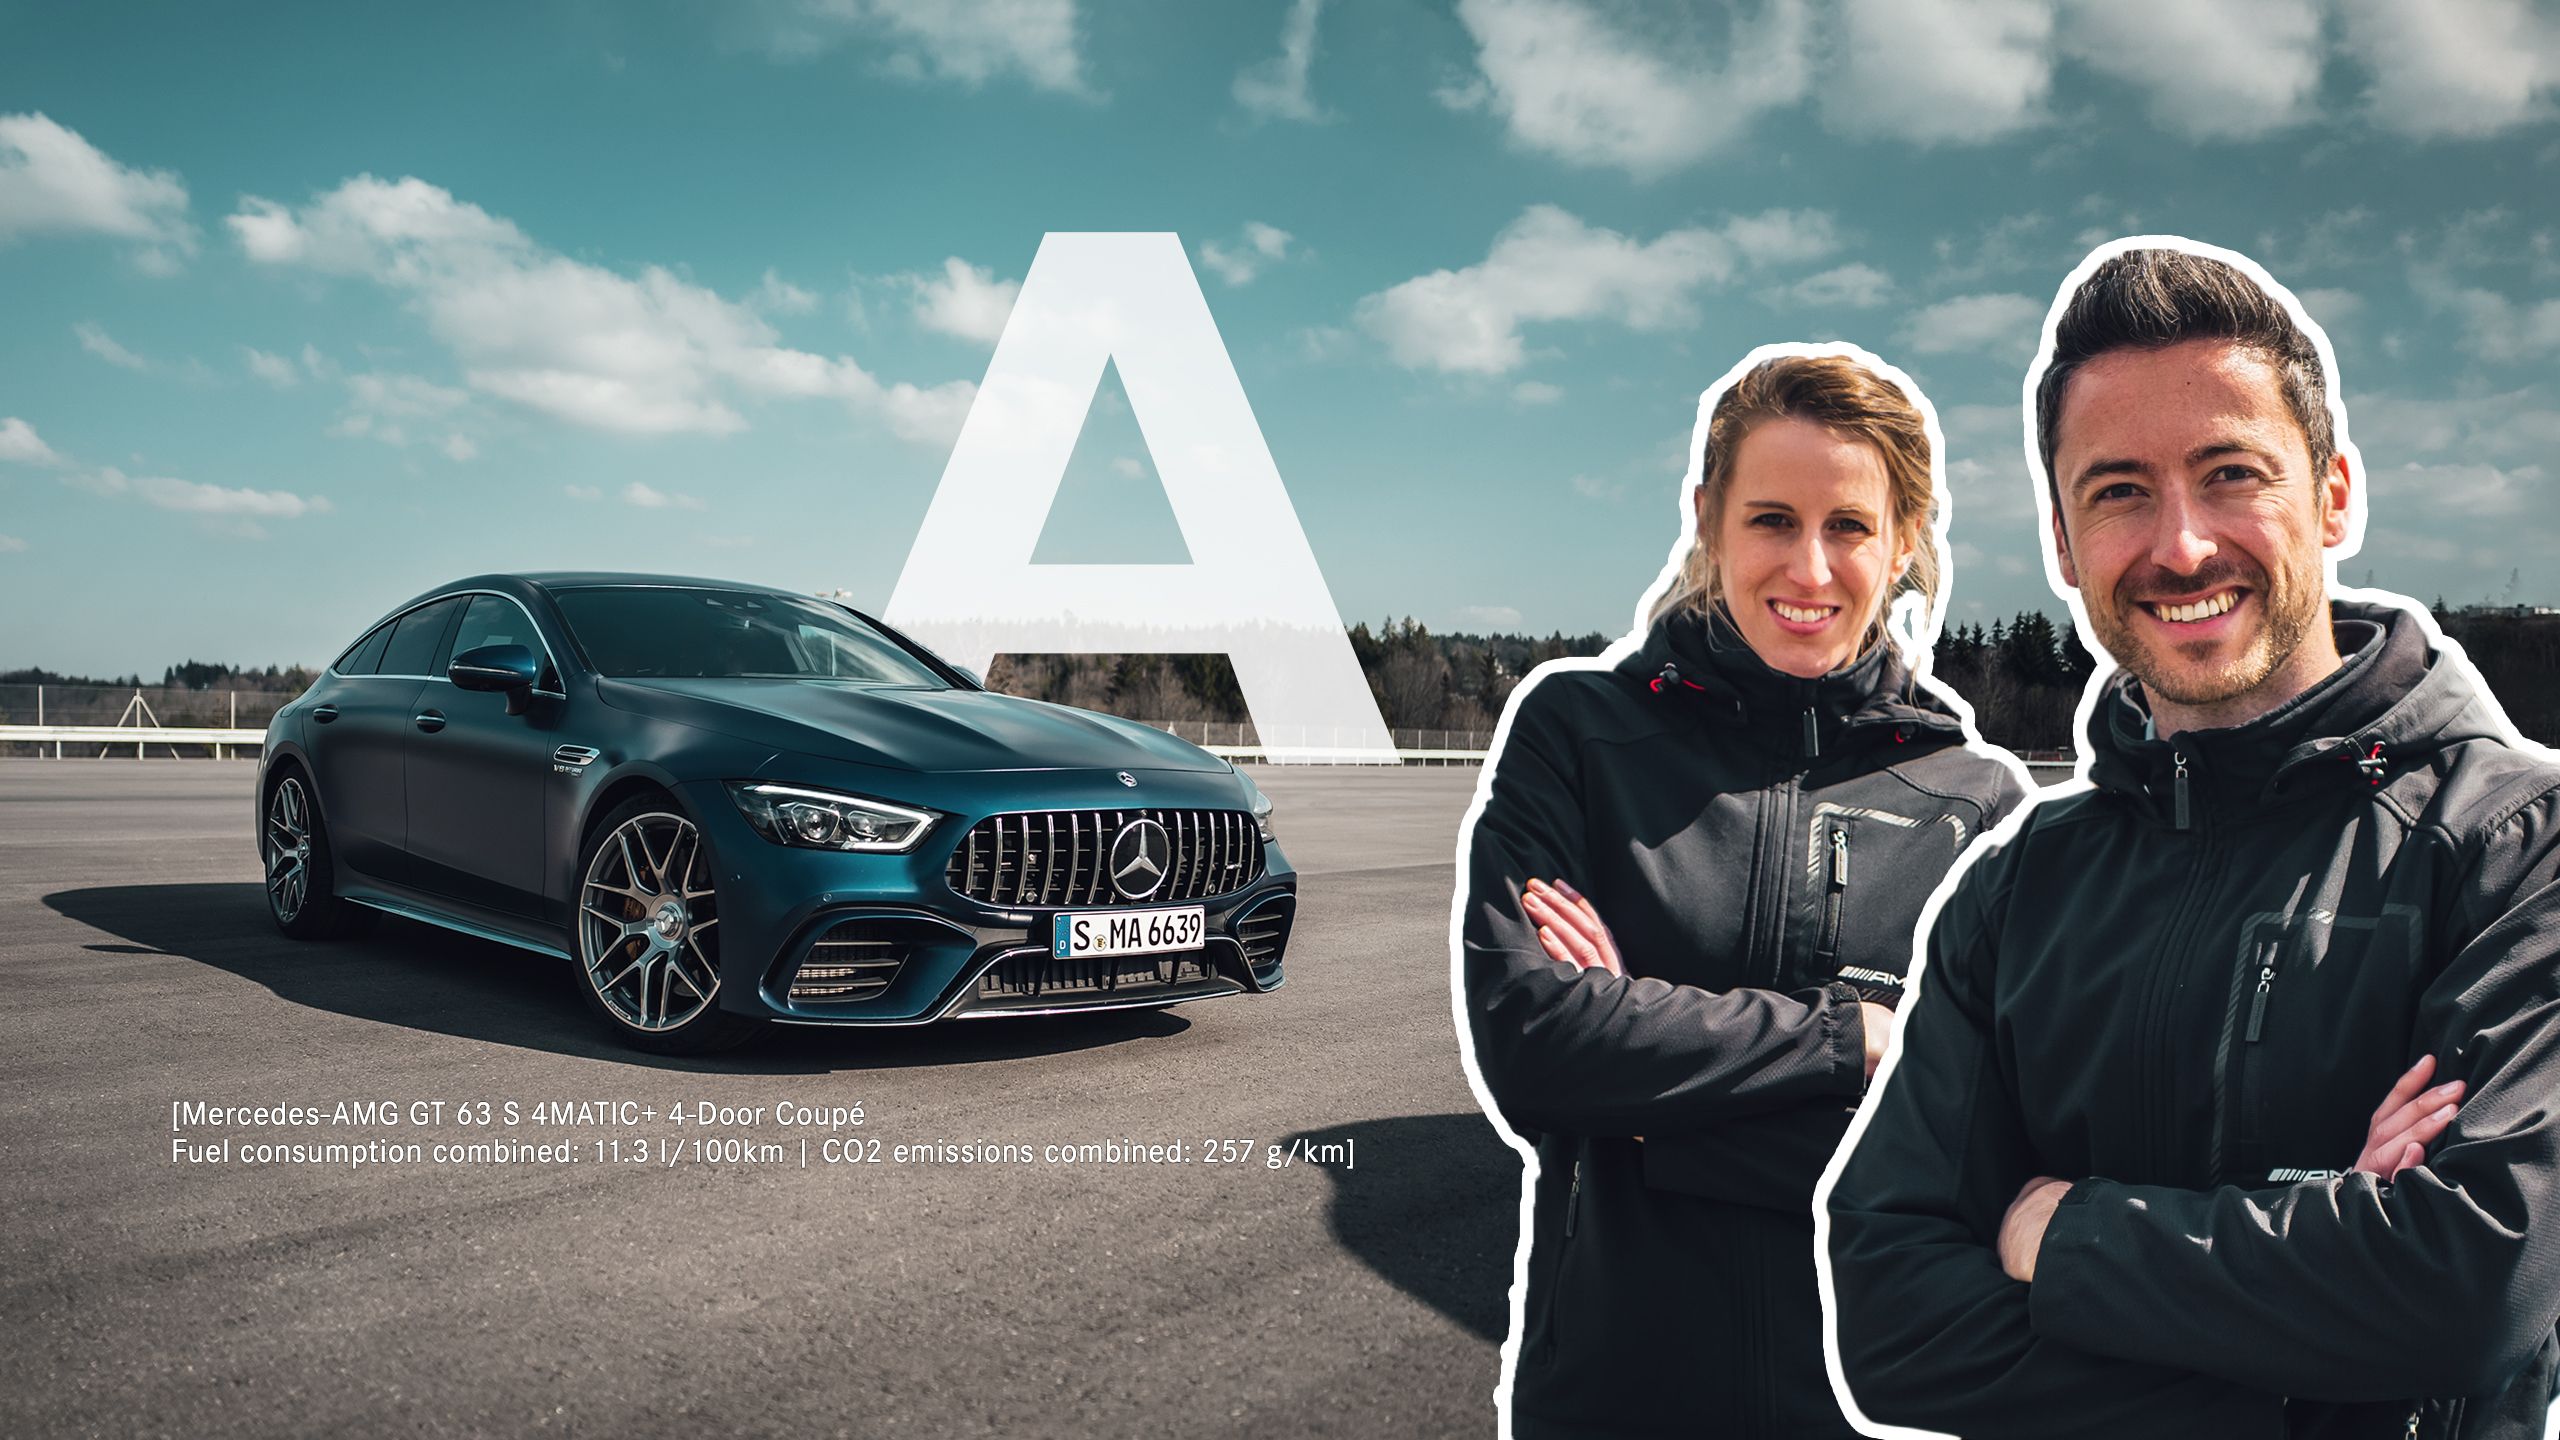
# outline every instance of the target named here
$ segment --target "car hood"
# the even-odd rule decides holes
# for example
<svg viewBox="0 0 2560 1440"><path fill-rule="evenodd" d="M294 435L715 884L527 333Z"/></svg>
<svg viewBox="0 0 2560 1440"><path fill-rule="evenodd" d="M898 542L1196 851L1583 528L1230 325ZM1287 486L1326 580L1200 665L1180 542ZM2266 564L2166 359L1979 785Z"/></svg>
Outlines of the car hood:
<svg viewBox="0 0 2560 1440"><path fill-rule="evenodd" d="M651 679L603 679L599 692L608 704L803 754L923 772L1000 771L1038 769L1137 769L1218 772L1226 763L1192 745L1137 722L993 692L789 679Z"/></svg>

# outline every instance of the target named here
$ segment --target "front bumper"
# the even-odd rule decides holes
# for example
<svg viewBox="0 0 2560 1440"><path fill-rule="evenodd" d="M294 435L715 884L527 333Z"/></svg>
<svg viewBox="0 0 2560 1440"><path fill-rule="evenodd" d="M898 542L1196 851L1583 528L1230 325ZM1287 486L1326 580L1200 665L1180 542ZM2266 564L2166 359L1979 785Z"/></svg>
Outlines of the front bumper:
<svg viewBox="0 0 2560 1440"><path fill-rule="evenodd" d="M1005 907L979 903L955 892L944 876L950 856L978 815L961 813L944 821L909 854L860 854L797 848L769 842L748 826L718 783L685 786L685 798L720 869L720 1008L772 1022L840 1026L913 1026L944 1020L1152 1007L1278 989L1295 906L1296 877L1277 844L1262 844L1263 874L1233 892L1188 902L1204 909L1203 947L1174 955L1130 957L1120 965L1051 960L1052 921L1057 914L1148 907L1137 901L1109 905ZM1108 791L1070 786L1038 795L1044 808L1103 808L1128 803ZM1204 778L1190 795L1149 796L1152 803L1235 807L1235 795ZM829 984L802 984L804 967L824 966Z"/></svg>

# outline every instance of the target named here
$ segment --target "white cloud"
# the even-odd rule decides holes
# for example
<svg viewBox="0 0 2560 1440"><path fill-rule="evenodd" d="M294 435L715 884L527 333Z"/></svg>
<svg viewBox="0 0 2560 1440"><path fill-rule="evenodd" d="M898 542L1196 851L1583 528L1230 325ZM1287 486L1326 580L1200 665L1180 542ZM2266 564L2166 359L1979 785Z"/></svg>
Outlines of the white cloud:
<svg viewBox="0 0 2560 1440"><path fill-rule="evenodd" d="M2363 99L2373 123L2415 138L2476 137L2500 133L2550 116L2553 89L2560 88L2560 19L2526 0L2343 0L2345 49L2362 63L2372 82Z"/></svg>
<svg viewBox="0 0 2560 1440"><path fill-rule="evenodd" d="M301 373L291 359L243 345L242 350L248 368L256 378L278 389L291 389L299 383Z"/></svg>
<svg viewBox="0 0 2560 1440"><path fill-rule="evenodd" d="M2272 230L2262 231L2251 254L2277 274L2295 274L2317 270L2336 270L2357 265L2371 259L2375 248L2363 238L2373 219L2373 213L2362 205L2324 212L2306 221L2290 234Z"/></svg>
<svg viewBox="0 0 2560 1440"><path fill-rule="evenodd" d="M963 5L941 0L799 0L790 17L767 37L768 48L784 58L804 58L830 48L849 34L884 44L883 70L904 79L948 79L973 88L1005 75L1018 75L1040 89L1079 95L1088 94L1076 33L1076 0L977 0Z"/></svg>
<svg viewBox="0 0 2560 1440"><path fill-rule="evenodd" d="M354 406L371 414L395 418L430 418L444 415L466 404L469 396L461 390L435 384L420 376L387 372L370 372L348 375L345 380Z"/></svg>
<svg viewBox="0 0 2560 1440"><path fill-rule="evenodd" d="M2323 62L2321 5L2315 0L2255 0L2245 5L2223 0L2147 0L2136 7L2117 0L2072 0L2062 32L2063 46L2076 60L2146 91L2152 121L2166 131L2196 140L2249 139L2313 119Z"/></svg>
<svg viewBox="0 0 2560 1440"><path fill-rule="evenodd" d="M600 501L603 497L603 493L599 487L572 484L562 487L566 496L574 500L589 502Z"/></svg>
<svg viewBox="0 0 2560 1440"><path fill-rule="evenodd" d="M479 451L477 445L466 435L456 432L446 436L439 446L447 458L457 463L465 463L477 458Z"/></svg>
<svg viewBox="0 0 2560 1440"><path fill-rule="evenodd" d="M1579 472L1569 477L1568 486L1582 498L1595 501L1609 501L1617 499L1626 493L1627 483L1623 480Z"/></svg>
<svg viewBox="0 0 2560 1440"><path fill-rule="evenodd" d="M1984 142L2039 124L2051 83L2052 14L2034 0L1845 0L1837 68L1823 85L1822 112L1832 127L1848 134L1897 138L1922 144Z"/></svg>
<svg viewBox="0 0 2560 1440"><path fill-rule="evenodd" d="M1561 399L1565 393L1561 387L1547 382L1531 380L1521 382L1512 388L1511 397L1514 404L1524 406L1541 406L1555 403Z"/></svg>
<svg viewBox="0 0 2560 1440"><path fill-rule="evenodd" d="M2420 267L2412 271L2412 287L2432 308L2453 313L2462 324L2467 342L2479 358L2496 363L2507 363L2560 352L2560 299L2519 302L2488 288L2461 285L2433 267Z"/></svg>
<svg viewBox="0 0 2560 1440"><path fill-rule="evenodd" d="M17 537L0 533L0 554L13 553L23 553L29 548L27 542Z"/></svg>
<svg viewBox="0 0 2560 1440"><path fill-rule="evenodd" d="M2313 321L2324 326L2333 326L2356 315L2365 307L2362 297L2355 292L2336 288L2317 288L2298 291L2297 295Z"/></svg>
<svg viewBox="0 0 2560 1440"><path fill-rule="evenodd" d="M149 361L118 343L97 323L84 321L74 325L74 333L85 351L121 368L144 370L149 368Z"/></svg>
<svg viewBox="0 0 2560 1440"><path fill-rule="evenodd" d="M0 114L0 243L27 234L101 234L141 243L138 259L147 270L165 275L176 268L177 257L194 253L196 234L186 218L189 196L174 172L130 170L76 134L41 114Z"/></svg>
<svg viewBox="0 0 2560 1440"><path fill-rule="evenodd" d="M2516 390L2474 395L2417 397L2394 392L2370 392L2349 397L2350 432L2369 465L2387 468L2437 456L2496 463L2537 463L2560 451L2560 399L2535 385Z"/></svg>
<svg viewBox="0 0 2560 1440"><path fill-rule="evenodd" d="M1200 246L1200 260L1230 286L1241 286L1253 280L1265 265L1287 258L1294 238L1290 233L1261 221L1248 221L1239 240L1230 245L1208 240Z"/></svg>
<svg viewBox="0 0 2560 1440"><path fill-rule="evenodd" d="M295 519L333 509L326 497L306 497L287 492L225 487L162 476L133 477L112 466L69 478L71 484L103 496L137 498L154 507L197 516L209 532L238 538L261 539L267 533L254 522L261 519Z"/></svg>
<svg viewBox="0 0 2560 1440"><path fill-rule="evenodd" d="M1905 342L1916 352L1932 354L1971 351L2003 356L2023 356L2033 353L2048 306L2045 302L2019 294L1989 293L1955 297L1915 311L1904 326Z"/></svg>
<svg viewBox="0 0 2560 1440"><path fill-rule="evenodd" d="M1146 477L1147 468L1144 462L1135 456L1122 455L1112 460L1112 468L1119 474L1133 479Z"/></svg>
<svg viewBox="0 0 2560 1440"><path fill-rule="evenodd" d="M46 444L29 423L19 417L0 417L0 461L43 466L55 466L61 463L61 457Z"/></svg>
<svg viewBox="0 0 2560 1440"><path fill-rule="evenodd" d="M768 267L755 291L750 294L747 303L763 312L777 314L805 314L815 309L820 301L817 295L782 279L775 270Z"/></svg>
<svg viewBox="0 0 2560 1440"><path fill-rule="evenodd" d="M1454 614L1463 623L1505 630L1516 629L1522 622L1522 614L1515 607L1492 605L1470 605L1458 607Z"/></svg>
<svg viewBox="0 0 2560 1440"><path fill-rule="evenodd" d="M1633 33L1575 0L1460 0L1458 15L1478 47L1476 82L1442 89L1438 98L1454 108L1484 107L1505 121L1514 144L1576 164L1617 168L1644 179L1688 166L1737 142L1762 112L1798 101L1807 91L1806 18L1801 0L1770 0L1758 15L1737 18L1721 45L1691 33Z"/></svg>
<svg viewBox="0 0 2560 1440"><path fill-rule="evenodd" d="M1262 118L1311 122L1327 118L1308 93L1309 70L1314 53L1318 19L1324 0L1294 0L1282 26L1280 53L1245 69L1235 77L1232 89L1235 98L1245 109Z"/></svg>
<svg viewBox="0 0 2560 1440"><path fill-rule="evenodd" d="M223 487L167 477L143 477L132 480L133 492L145 502L164 509L206 515L289 519L328 511L331 507L324 497L307 498L287 492Z"/></svg>
<svg viewBox="0 0 2560 1440"><path fill-rule="evenodd" d="M2407 530L2410 519L2443 515L2465 519L2511 517L2525 514L2529 505L2548 506L2546 476L2540 466L2531 464L2509 468L2480 463L2410 464L2378 468L2371 473L2373 513L2397 517L2393 531Z"/></svg>
<svg viewBox="0 0 2560 1440"><path fill-rule="evenodd" d="M1815 308L1871 308L1885 303L1893 292L1893 281L1885 272L1863 263L1852 263L1816 274L1774 291L1772 297L1786 303Z"/></svg>
<svg viewBox="0 0 2560 1440"><path fill-rule="evenodd" d="M362 372L343 376L348 396L347 408L329 430L330 434L353 438L368 438L400 448L419 438L412 429L447 428L452 417L469 405L468 392L435 383L421 376L391 372ZM472 444L457 432L449 432L443 445L449 455L455 439L468 447Z"/></svg>
<svg viewBox="0 0 2560 1440"><path fill-rule="evenodd" d="M626 503L639 508L701 510L705 504L699 499L689 495L660 491L639 481L633 481L620 492L620 498Z"/></svg>
<svg viewBox="0 0 2560 1440"><path fill-rule="evenodd" d="M1933 242L1933 251L1940 264L1935 281L1947 285L1976 283L1990 276L2025 271L2040 274L2055 268L2041 237L2051 221L2043 213L2031 211L1998 217L1968 237L1942 236ZM2101 197L2091 196L2078 207L2092 211L2105 208Z"/></svg>
<svg viewBox="0 0 2560 1440"><path fill-rule="evenodd" d="M415 177L388 182L366 174L346 181L298 209L249 196L227 222L246 255L261 262L365 278L407 298L434 336L454 354L471 389L574 424L627 434L724 433L745 427L732 397L832 397L877 418L904 439L947 443L975 388L964 381L926 389L882 382L851 359L784 349L762 314L654 265L631 277L548 251L510 223Z"/></svg>
<svg viewBox="0 0 2560 1440"><path fill-rule="evenodd" d="M1784 255L1817 259L1831 242L1829 218L1814 212L1776 212L1729 221L1718 230L1700 227L1669 231L1648 243L1592 226L1553 205L1532 206L1495 237L1484 262L1463 269L1434 271L1361 299L1354 312L1358 325L1384 344L1400 365L1456 373L1501 374L1516 368L1528 358L1521 326L1530 323L1602 319L1649 332L1694 323L1696 291L1728 280L1747 264Z"/></svg>
<svg viewBox="0 0 2560 1440"><path fill-rule="evenodd" d="M946 258L941 276L909 275L901 278L915 295L915 318L928 329L992 345L1000 338L1021 285L1018 280L997 281L989 268L971 265L957 256Z"/></svg>

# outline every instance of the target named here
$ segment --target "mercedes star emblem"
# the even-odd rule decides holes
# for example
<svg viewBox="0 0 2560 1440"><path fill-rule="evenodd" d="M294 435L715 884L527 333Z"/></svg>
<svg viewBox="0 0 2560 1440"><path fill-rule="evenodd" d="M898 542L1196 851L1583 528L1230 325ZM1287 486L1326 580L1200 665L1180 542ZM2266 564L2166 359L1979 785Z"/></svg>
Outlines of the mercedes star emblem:
<svg viewBox="0 0 2560 1440"><path fill-rule="evenodd" d="M1112 842L1108 856L1112 883L1124 899L1141 900L1153 895L1163 883L1172 859L1172 841L1164 826L1151 819L1141 818L1124 825Z"/></svg>
<svg viewBox="0 0 2560 1440"><path fill-rule="evenodd" d="M1125 770L1117 773L1117 777L1124 786L1134 788L1140 783L1135 775Z"/></svg>

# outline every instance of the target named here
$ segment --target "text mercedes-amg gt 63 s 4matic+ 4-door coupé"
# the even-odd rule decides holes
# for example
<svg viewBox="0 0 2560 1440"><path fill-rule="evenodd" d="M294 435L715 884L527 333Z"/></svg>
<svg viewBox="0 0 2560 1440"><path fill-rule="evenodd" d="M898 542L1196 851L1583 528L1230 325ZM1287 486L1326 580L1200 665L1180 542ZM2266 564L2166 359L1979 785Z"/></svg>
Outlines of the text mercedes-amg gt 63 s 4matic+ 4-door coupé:
<svg viewBox="0 0 2560 1440"><path fill-rule="evenodd" d="M997 694L889 628L838 604L769 589L709 581L603 574L487 575L431 590L368 630L269 725L257 796L259 841L272 917L289 937L330 935L369 908L573 960L582 994L623 1040L651 1051L704 1051L737 1042L763 1021L860 1027L1166 1004L1277 988L1293 915L1296 878L1271 833L1269 803L1245 774L1200 749L1135 722Z"/></svg>

